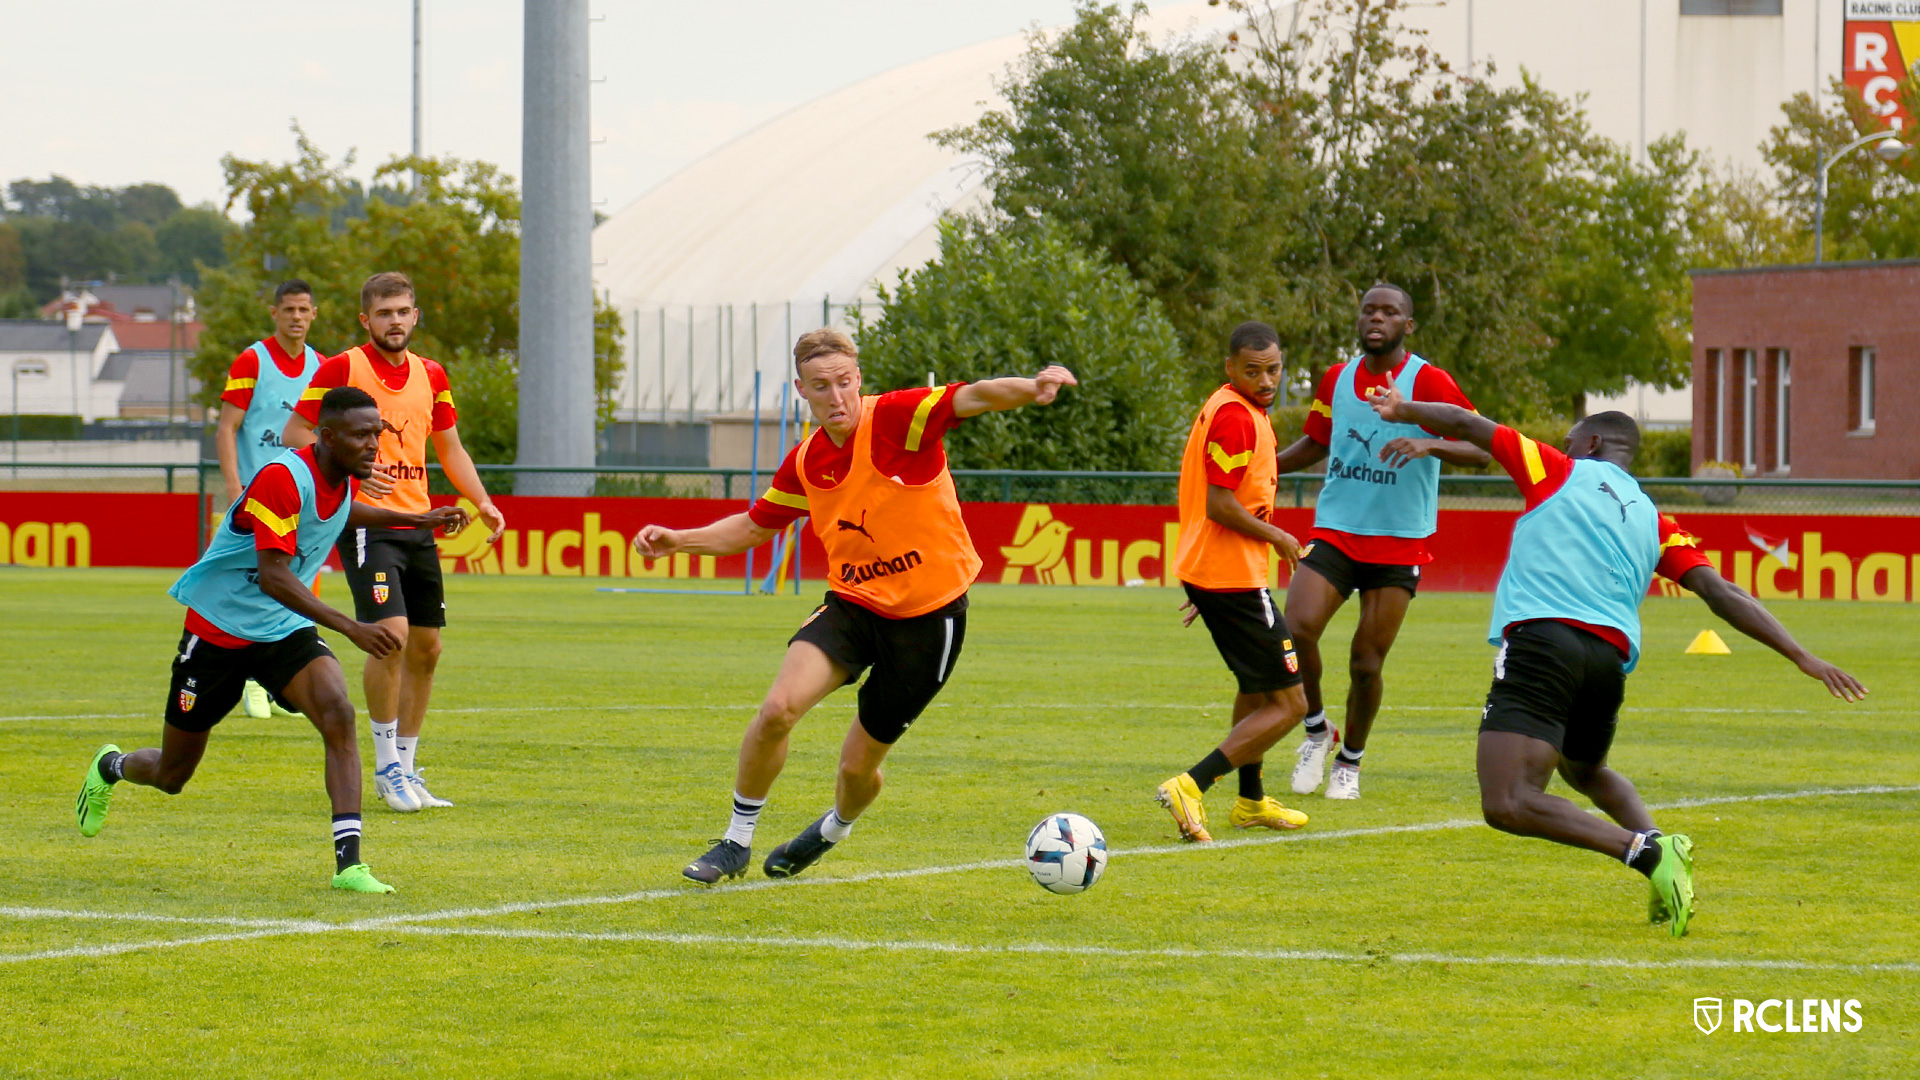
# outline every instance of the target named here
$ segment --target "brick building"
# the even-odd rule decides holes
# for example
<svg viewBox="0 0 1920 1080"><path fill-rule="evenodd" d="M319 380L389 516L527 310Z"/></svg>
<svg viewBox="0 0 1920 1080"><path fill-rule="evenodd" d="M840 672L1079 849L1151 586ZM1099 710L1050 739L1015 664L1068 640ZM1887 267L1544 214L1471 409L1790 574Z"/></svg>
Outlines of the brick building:
<svg viewBox="0 0 1920 1080"><path fill-rule="evenodd" d="M1693 465L1720 461L1739 465L1743 475L1863 479L1920 479L1920 322L1907 305L1920 301L1920 259L1693 271Z"/></svg>

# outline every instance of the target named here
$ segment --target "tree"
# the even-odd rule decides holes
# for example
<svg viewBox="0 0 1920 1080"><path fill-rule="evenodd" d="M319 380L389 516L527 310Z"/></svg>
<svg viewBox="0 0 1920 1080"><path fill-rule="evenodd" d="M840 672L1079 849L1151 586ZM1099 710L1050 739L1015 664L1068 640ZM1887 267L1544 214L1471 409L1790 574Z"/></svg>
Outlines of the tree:
<svg viewBox="0 0 1920 1080"><path fill-rule="evenodd" d="M447 365L465 428L502 424L512 431L514 398L491 389L470 400L463 396L461 364L481 365L476 382L515 370L518 337L519 233L520 198L514 181L491 163L431 158L395 158L376 168L370 191L345 174L353 156L332 162L295 127L298 157L282 164L224 157L229 209L244 205L249 221L227 238L230 266L205 273L198 304L207 329L191 362L209 405L216 399L231 359L269 329L263 305L279 282L297 276L313 286L318 315L309 336L316 349L335 353L361 342L359 287L369 275L382 270L401 270L415 282L422 314L412 348ZM603 423L609 416L619 357L617 314L596 302L596 382ZM512 441L502 434L488 445L506 447L507 459L476 456L476 460L511 460ZM419 175L417 192L403 188L407 174ZM504 418L483 416L482 410L504 406Z"/></svg>
<svg viewBox="0 0 1920 1080"><path fill-rule="evenodd" d="M1075 246L1064 227L1043 220L991 230L977 223L944 221L938 259L881 291L882 311L875 323L857 326L864 383L870 393L926 385L930 376L941 383L1032 373L1053 362L1069 367L1080 381L1050 407L981 415L947 435L946 445L953 466L965 468L1161 470L1175 468L1189 415L1182 397L1168 390L1180 382L1182 357L1176 332L1156 301L1106 257Z"/></svg>
<svg viewBox="0 0 1920 1080"><path fill-rule="evenodd" d="M1357 298L1376 280L1394 280L1412 293L1420 326L1414 346L1447 366L1483 406L1512 416L1565 409L1579 392L1613 388L1629 377L1672 378L1675 298L1685 294L1685 259L1655 227L1683 206L1698 163L1677 149L1665 162L1640 166L1589 130L1577 106L1527 79L1512 88L1457 74L1397 20L1406 0L1328 0L1298 23L1257 0L1231 0L1248 22L1224 43L1146 41L1134 24L1141 11L1083 2L1076 23L1053 40L1037 36L1005 86L1008 108L938 138L987 159L999 219L1055 218L1085 245L1108 252L1162 301L1193 364L1192 394L1207 386L1227 328L1247 317L1272 321L1292 364L1317 372L1351 355ZM1603 277L1622 266L1634 268L1635 281L1615 285Z"/></svg>
<svg viewBox="0 0 1920 1080"><path fill-rule="evenodd" d="M239 230L223 215L210 207L198 206L181 209L170 216L153 232L160 259L158 273L170 277L177 277L188 286L197 288L200 283L200 267L219 267L226 264L226 238Z"/></svg>
<svg viewBox="0 0 1920 1080"><path fill-rule="evenodd" d="M158 183L137 184L117 189L78 185L56 174L45 181L19 180L9 183L3 209L20 244L25 289L31 298L43 301L57 296L64 282L106 280L159 283L175 276L190 286L197 283L199 265L218 266L225 263L224 237L234 226L210 207L184 208L173 189Z"/></svg>
<svg viewBox="0 0 1920 1080"><path fill-rule="evenodd" d="M1829 172L1824 219L1826 260L1907 258L1920 255L1920 154L1910 151L1895 163L1885 163L1870 150L1859 149L1833 162ZM1806 230L1806 254L1811 255L1818 170L1822 161L1862 135L1885 129L1886 123L1864 103L1857 92L1836 80L1829 94L1817 99L1810 93L1798 93L1783 106L1784 122L1773 128L1760 150L1774 171L1782 202L1799 229ZM1898 95L1909 110L1920 108L1920 84L1911 76L1902 82Z"/></svg>

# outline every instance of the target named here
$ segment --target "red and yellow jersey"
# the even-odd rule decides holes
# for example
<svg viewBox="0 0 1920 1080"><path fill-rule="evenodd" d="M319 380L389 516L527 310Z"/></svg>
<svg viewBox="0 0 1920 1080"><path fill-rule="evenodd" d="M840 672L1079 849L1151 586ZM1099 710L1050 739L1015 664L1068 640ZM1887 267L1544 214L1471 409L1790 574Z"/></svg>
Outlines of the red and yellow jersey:
<svg viewBox="0 0 1920 1080"><path fill-rule="evenodd" d="M962 596L983 565L967 532L939 438L954 422L951 399L957 385L862 398L862 420L845 445L836 447L822 430L798 445L776 475L776 482L749 512L757 524L774 529L806 513L828 554L830 588L846 598L887 618L909 618L935 610ZM798 495L781 489L781 477L798 484ZM907 413L904 431L893 430L901 412Z"/></svg>
<svg viewBox="0 0 1920 1080"><path fill-rule="evenodd" d="M953 413L956 393L966 383L954 383L939 387L896 391L863 400L874 402L870 410L863 410L861 427L872 427L872 456L875 467L884 474L910 485L930 483L946 470L943 436L964 421ZM800 446L796 445L779 466L766 492L750 508L751 519L763 528L779 529L808 514L807 497L799 474ZM817 430L805 441L808 482L819 488L831 488L850 474L854 440L837 447L823 430Z"/></svg>
<svg viewBox="0 0 1920 1080"><path fill-rule="evenodd" d="M1358 562L1392 565L1423 565L1433 561L1424 538L1364 535L1317 527L1310 534L1311 541L1325 540ZM1302 428L1304 436L1323 446L1331 446L1333 397L1347 363L1334 366L1322 377ZM1428 362L1415 375L1413 400L1446 403L1473 411L1474 406L1449 374ZM1363 403L1395 381L1405 366L1407 359L1385 374L1376 374L1358 359L1352 391Z"/></svg>
<svg viewBox="0 0 1920 1080"><path fill-rule="evenodd" d="M1573 460L1557 448L1541 444L1502 424L1497 428L1491 447L1492 457L1510 474L1521 494L1527 511L1533 510L1559 491L1573 472ZM1662 513L1658 518L1658 531L1661 553L1654 573L1677 583L1688 572L1698 567L1713 565L1700 550L1696 539L1684 531L1672 517ZM1559 620L1599 636L1619 649L1623 657L1630 655L1631 649L1626 635L1616 628L1589 624L1569 619Z"/></svg>
<svg viewBox="0 0 1920 1080"><path fill-rule="evenodd" d="M298 554L298 529L302 508L301 493L286 465L276 461L262 468L246 489L232 518L235 530L253 535L255 551L279 551L293 557ZM300 461L310 473L320 516L331 517L352 493L357 483L350 477L337 486L329 485L318 469L311 446L295 452ZM185 629L219 648L242 648L254 643L221 630L190 607L186 616Z"/></svg>
<svg viewBox="0 0 1920 1080"><path fill-rule="evenodd" d="M230 403L243 410L250 407L259 375L259 358L253 348L249 347L238 355L231 366L220 399L223 403ZM295 358L287 354L277 338L271 335L263 340L274 363L288 379L298 379L306 368L304 358Z"/></svg>
<svg viewBox="0 0 1920 1080"><path fill-rule="evenodd" d="M1206 514L1209 487L1231 487L1236 500L1258 519L1270 519L1277 477L1276 442L1268 415L1228 384L1216 391L1199 412L1186 444L1178 485L1180 537L1174 560L1175 575L1184 582L1209 590L1263 589L1267 581L1267 544L1212 521Z"/></svg>
<svg viewBox="0 0 1920 1080"><path fill-rule="evenodd" d="M348 384L366 391L376 400L382 416L379 463L395 476L394 489L383 498L360 496L367 503L407 513L425 513L429 508L426 465L428 439L432 433L453 428L458 417L444 369L436 363L407 351L401 364L393 364L370 345L361 345L323 363L295 410L311 423L317 422L319 403L329 389Z"/></svg>

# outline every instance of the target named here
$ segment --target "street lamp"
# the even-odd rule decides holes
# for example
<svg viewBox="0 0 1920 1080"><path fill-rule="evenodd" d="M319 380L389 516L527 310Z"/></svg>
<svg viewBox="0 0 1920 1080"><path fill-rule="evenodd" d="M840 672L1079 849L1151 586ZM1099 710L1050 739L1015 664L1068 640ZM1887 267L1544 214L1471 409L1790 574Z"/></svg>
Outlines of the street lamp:
<svg viewBox="0 0 1920 1080"><path fill-rule="evenodd" d="M1818 151L1818 163L1815 218L1816 240L1815 263L1823 262L1823 231L1828 172L1836 161L1851 151L1871 143L1880 142L1873 152L1884 161L1892 162L1905 153L1909 147L1896 139L1898 131L1888 130L1863 136L1829 156L1822 150Z"/></svg>

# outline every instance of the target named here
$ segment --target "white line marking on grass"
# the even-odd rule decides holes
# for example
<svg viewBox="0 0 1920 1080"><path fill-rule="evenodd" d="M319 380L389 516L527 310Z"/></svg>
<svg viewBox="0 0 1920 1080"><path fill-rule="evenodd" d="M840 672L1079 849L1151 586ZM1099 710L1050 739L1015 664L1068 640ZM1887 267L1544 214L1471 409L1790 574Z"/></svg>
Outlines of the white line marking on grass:
<svg viewBox="0 0 1920 1080"><path fill-rule="evenodd" d="M364 920L351 924L356 928L384 927L460 919L481 918L541 910L675 899L777 888L858 884L875 881L898 880L1024 866L1022 857L940 866L870 872L852 875L753 881L702 888L692 886L650 889L602 897L577 897L547 902L518 902L481 908L467 908ZM1465 829L1485 826L1481 817L1433 822L1317 831L1302 830L1263 836L1236 837L1207 844L1188 843L1115 850L1109 854L1114 858L1153 855L1187 854L1243 847ZM1705 806L1822 797L1920 792L1920 784L1901 786L1867 786L1839 789L1818 789L1685 799L1649 805L1650 810L1686 809Z"/></svg>
<svg viewBox="0 0 1920 1080"><path fill-rule="evenodd" d="M340 924L319 920L261 919L208 916L181 916L146 913L129 913L5 906L0 909L0 916L22 919L47 919L121 921L197 925L212 925L251 929L329 929Z"/></svg>
<svg viewBox="0 0 1920 1080"><path fill-rule="evenodd" d="M295 934L315 934L332 932L335 928L332 924L325 929L298 927L263 929L238 933L207 935L197 937L75 946L24 954L0 954L0 964L17 963L26 961L86 957L108 957L136 951L155 950L224 942L239 941Z"/></svg>
<svg viewBox="0 0 1920 1080"><path fill-rule="evenodd" d="M1044 943L984 944L906 940L868 940L844 938L791 938L749 935L690 934L666 932L577 932L531 929L400 926L385 928L400 933L429 936L710 946L740 946L826 950L1001 955L1027 954L1159 959L1206 959L1421 964L1574 968L1595 967L1639 969L1717 969L1920 973L1920 962L1862 963L1704 958L1652 960L1607 957L1519 956L1465 956L1437 953L1398 953L1380 954L1326 950L1251 949L1135 948Z"/></svg>

